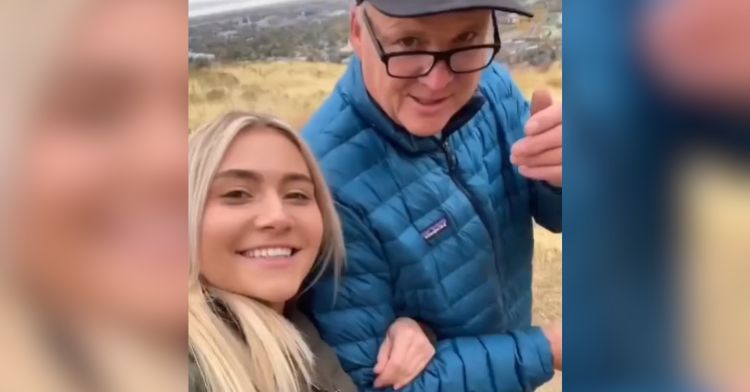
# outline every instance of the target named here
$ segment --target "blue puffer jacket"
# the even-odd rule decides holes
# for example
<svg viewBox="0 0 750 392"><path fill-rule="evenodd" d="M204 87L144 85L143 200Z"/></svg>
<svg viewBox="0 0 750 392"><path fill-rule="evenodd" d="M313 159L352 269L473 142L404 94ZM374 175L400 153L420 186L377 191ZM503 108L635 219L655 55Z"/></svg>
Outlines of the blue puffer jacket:
<svg viewBox="0 0 750 392"><path fill-rule="evenodd" d="M335 348L344 368L362 391L373 390L375 360L388 328L397 317L410 317L426 323L438 337L437 354L422 374L405 391L530 391L550 379L553 373L549 343L539 329L531 327L532 218L552 231L561 231L561 192L523 178L509 162L509 147L523 135L523 126L528 116L529 107L505 70L496 65L486 70L476 96L454 119L444 133L445 140L414 137L395 125L370 98L362 80L360 61L355 57L331 96L302 132L316 155L335 198L344 229L348 268L336 292L334 278L324 278L305 296L305 306L326 341Z"/></svg>

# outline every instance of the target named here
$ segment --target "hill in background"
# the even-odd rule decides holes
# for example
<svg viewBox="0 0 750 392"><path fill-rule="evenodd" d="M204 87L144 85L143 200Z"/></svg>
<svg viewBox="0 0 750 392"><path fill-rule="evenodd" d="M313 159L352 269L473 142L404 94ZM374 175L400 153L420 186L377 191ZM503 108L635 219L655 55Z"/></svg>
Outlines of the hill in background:
<svg viewBox="0 0 750 392"><path fill-rule="evenodd" d="M190 104L189 127L193 129L229 110L241 110L270 113L282 118L297 128L301 127L332 90L336 82L346 69L342 64L299 62L237 63L192 70L189 83L189 93ZM518 68L510 71L521 89L529 98L532 91L538 88L549 88L558 99L562 99L562 67L558 64L543 72L534 69Z"/></svg>
<svg viewBox="0 0 750 392"><path fill-rule="evenodd" d="M270 3L269 0L260 0L252 2L243 1L239 3L260 3L265 5L190 19L189 44L191 54L208 56L221 62L287 60L343 63L350 55L352 50L348 47L349 11L354 0L316 0ZM497 13L503 50L498 54L498 60L514 66L524 64L544 68L561 59L562 43L562 0L524 0L525 6L535 14L533 19L505 13Z"/></svg>

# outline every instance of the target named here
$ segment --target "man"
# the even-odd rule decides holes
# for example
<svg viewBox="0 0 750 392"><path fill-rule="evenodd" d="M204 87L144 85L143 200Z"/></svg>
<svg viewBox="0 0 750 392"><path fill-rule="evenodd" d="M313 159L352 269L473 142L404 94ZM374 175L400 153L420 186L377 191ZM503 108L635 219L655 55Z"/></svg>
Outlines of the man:
<svg viewBox="0 0 750 392"><path fill-rule="evenodd" d="M410 317L421 321L436 337L436 354L425 370L405 389L412 391L528 391L551 379L554 367L561 368L561 328L531 328L531 300L532 218L552 231L561 232L562 142L562 109L545 93L534 94L531 110L505 70L491 62L501 47L493 9L529 15L512 0L360 0L352 11L350 40L356 54L334 92L302 132L319 159L335 197L347 245L347 271L339 282L331 276L314 285L305 299L307 308L325 340L335 348L343 366L362 391L389 386L414 370L403 360L409 355L393 347L409 347L391 340L387 328L396 317Z"/></svg>

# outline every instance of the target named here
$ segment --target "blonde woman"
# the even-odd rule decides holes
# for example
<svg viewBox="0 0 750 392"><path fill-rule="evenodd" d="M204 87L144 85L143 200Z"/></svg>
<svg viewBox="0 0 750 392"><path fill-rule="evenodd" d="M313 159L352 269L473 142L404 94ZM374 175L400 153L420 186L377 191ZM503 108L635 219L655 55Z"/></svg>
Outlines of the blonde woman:
<svg viewBox="0 0 750 392"><path fill-rule="evenodd" d="M275 119L240 113L231 113L191 134L189 145L189 238L190 242L189 335L191 362L191 391L246 392L356 391L354 384L341 367L333 350L323 342L312 323L295 308L293 299L323 273L339 274L344 260L343 239L331 198L319 169L307 148L289 127ZM392 325L392 332L412 336L407 356L398 360L421 370L418 359L432 357L435 348L416 322L402 317ZM384 350L384 361L391 350Z"/></svg>

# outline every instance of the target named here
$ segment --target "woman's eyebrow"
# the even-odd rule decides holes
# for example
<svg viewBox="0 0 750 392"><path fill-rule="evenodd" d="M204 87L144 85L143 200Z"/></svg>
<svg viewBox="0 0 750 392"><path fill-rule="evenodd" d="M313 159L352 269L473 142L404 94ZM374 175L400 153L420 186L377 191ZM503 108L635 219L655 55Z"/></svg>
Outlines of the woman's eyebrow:
<svg viewBox="0 0 750 392"><path fill-rule="evenodd" d="M288 173L283 176L282 181L287 183L290 182L307 182L311 184L313 184L314 183L310 176L306 174L300 173Z"/></svg>
<svg viewBox="0 0 750 392"><path fill-rule="evenodd" d="M255 171L243 169L227 169L217 173L214 179L222 179L226 178L231 179L236 179L260 182L264 181L264 176L262 174ZM292 172L283 174L281 178L281 182L306 182L313 183L313 181L308 174Z"/></svg>
<svg viewBox="0 0 750 392"><path fill-rule="evenodd" d="M257 181L262 181L263 177L262 175L256 172L248 170L240 169L228 169L219 172L215 175L215 179L227 178Z"/></svg>

